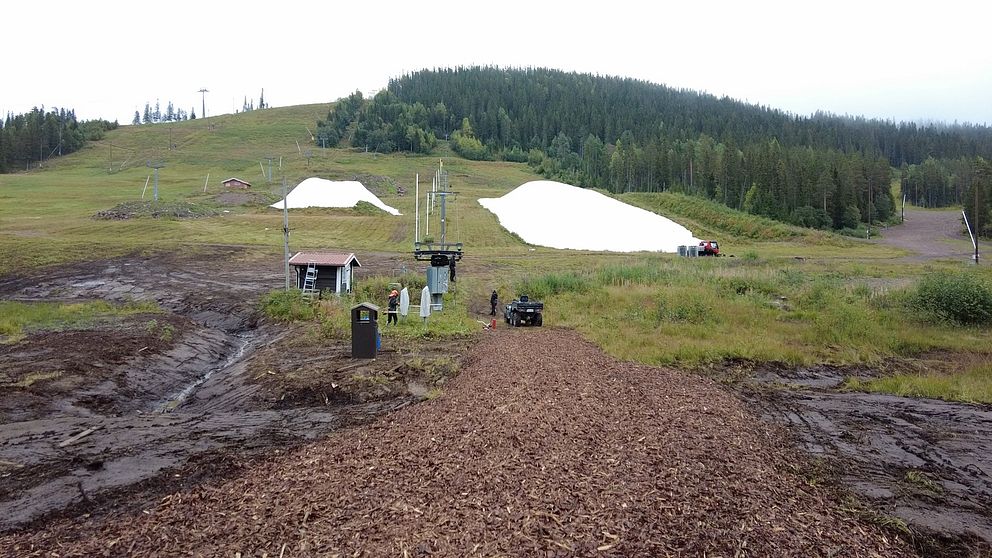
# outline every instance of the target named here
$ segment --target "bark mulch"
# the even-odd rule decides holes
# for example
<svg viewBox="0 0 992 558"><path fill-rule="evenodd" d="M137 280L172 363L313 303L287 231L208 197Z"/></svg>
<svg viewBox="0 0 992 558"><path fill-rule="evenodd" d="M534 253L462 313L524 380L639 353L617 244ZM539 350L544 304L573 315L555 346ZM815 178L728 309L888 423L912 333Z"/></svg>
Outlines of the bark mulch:
<svg viewBox="0 0 992 558"><path fill-rule="evenodd" d="M712 382L663 369L617 362L570 331L553 329L499 330L488 333L466 358L461 374L447 385L441 397L404 409L367 426L345 430L223 482L169 495L158 506L134 517L56 523L40 531L7 534L0 542L7 555L112 556L427 556L910 556L913 550L892 534L844 512L831 494L804 481L785 435L752 416L739 401Z"/></svg>

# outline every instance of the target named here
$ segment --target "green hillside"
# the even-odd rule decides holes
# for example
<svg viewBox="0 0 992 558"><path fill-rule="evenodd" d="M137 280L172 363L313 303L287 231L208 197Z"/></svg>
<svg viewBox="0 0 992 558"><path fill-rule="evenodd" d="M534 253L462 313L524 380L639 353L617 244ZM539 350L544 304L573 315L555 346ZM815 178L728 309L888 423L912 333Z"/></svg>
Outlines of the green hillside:
<svg viewBox="0 0 992 558"><path fill-rule="evenodd" d="M0 263L0 274L41 265L90 258L93 254L118 255L141 249L169 249L180 245L227 244L254 246L267 251L278 251L282 245L282 215L266 205L281 199L282 175L291 188L311 175L335 180L359 177L373 184L379 198L405 215L400 217L350 210L295 210L291 213L292 247L406 252L411 249L414 232L414 181L418 172L426 189L441 157L450 173L451 186L458 194L451 207L450 232L452 239L466 244L472 257L545 254L542 262L562 257L558 251L529 247L500 227L495 217L475 202L478 198L499 196L527 181L540 178L524 163L470 161L450 155L443 141L437 155L376 154L347 149L320 149L309 134L316 118L326 113L330 105L308 105L255 111L181 122L121 127L71 155L49 161L42 169L0 176L0 249L6 255ZM747 215L703 200L668 194L633 194L620 198L675 218L701 233L728 241L786 241L807 231ZM219 215L197 219L141 218L122 220L95 219L96 214L124 203L152 200L153 177L148 162L165 164L159 171L159 197L163 204L193 203ZM224 197L221 180L235 176L253 183L251 200ZM269 157L273 157L272 184L267 181Z"/></svg>
<svg viewBox="0 0 992 558"><path fill-rule="evenodd" d="M248 256L277 261L282 251L282 212L266 206L281 197L281 176L291 187L308 177L364 180L384 202L404 213L399 217L368 209L311 209L290 211L291 249L341 249L363 253L391 253L402 259L411 251L414 238L414 182L417 172L425 189L442 158L457 196L449 207L449 240L466 243L466 256L458 275L466 277L465 292L482 300L493 286L505 293L528 291L548 301L548 324L573 327L617 356L648 362L702 363L738 359L798 362L874 362L892 356L991 345L988 331L921 321L911 307L912 287L924 272L957 267L953 262L933 262L925 267L900 261L903 252L828 233L799 228L740 212L702 198L670 193L619 194L618 199L665 215L689 227L697 236L718 239L728 257L696 262L661 253L611 254L532 247L499 226L497 219L477 203L478 198L500 196L526 181L540 178L524 163L470 161L453 156L442 141L433 155L385 154L315 147L311 125L330 105L307 105L172 123L122 127L76 152L30 172L0 175L0 275L14 274L38 266L126 254L221 244L246 246ZM199 218L96 219L97 213L139 201L151 172L146 161L161 162L159 189L162 206L178 206L206 215ZM221 180L234 176L254 183L250 195L224 193ZM269 157L273 158L273 183L265 179ZM984 266L976 275L989 279Z"/></svg>
<svg viewBox="0 0 992 558"><path fill-rule="evenodd" d="M0 264L0 273L8 273L24 267L87 258L96 253L111 255L147 248L170 248L178 245L226 243L275 249L282 246L282 213L264 206L281 198L281 178L283 174L290 188L311 175L335 180L365 177L383 184L380 199L404 213L403 217L343 210L292 211L292 243L295 248L337 247L358 250L409 251L413 245L414 179L419 172L428 187L439 157L431 156L380 155L315 147L308 130L318 116L327 113L328 104L272 109L173 123L121 127L70 156L48 162L42 170L0 176L0 250L6 255ZM477 197L497 196L534 177L526 165L506 163L476 163L450 157L445 160L454 187L460 195L453 208L451 230L476 251L525 249L521 243L499 228L495 218L475 203ZM96 220L94 215L122 203L139 201L152 170L145 165L147 161L165 163L159 174L160 201L201 203L220 212L221 216L198 219L162 219ZM253 203L239 204L225 199L220 181L236 176L252 183ZM266 181L268 157L273 157L272 184ZM150 179L143 199L151 200L153 187ZM401 196L391 184L399 185L407 192ZM313 152L308 165L306 151Z"/></svg>

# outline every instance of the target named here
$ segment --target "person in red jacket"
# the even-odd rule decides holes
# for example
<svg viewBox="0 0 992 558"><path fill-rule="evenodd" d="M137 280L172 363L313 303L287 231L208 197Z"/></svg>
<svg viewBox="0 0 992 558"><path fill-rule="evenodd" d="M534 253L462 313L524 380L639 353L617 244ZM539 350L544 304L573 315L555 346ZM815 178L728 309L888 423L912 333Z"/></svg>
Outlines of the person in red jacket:
<svg viewBox="0 0 992 558"><path fill-rule="evenodd" d="M388 300L387 319L387 325L391 323L398 324L398 315L399 293L397 290L393 289L390 293Z"/></svg>

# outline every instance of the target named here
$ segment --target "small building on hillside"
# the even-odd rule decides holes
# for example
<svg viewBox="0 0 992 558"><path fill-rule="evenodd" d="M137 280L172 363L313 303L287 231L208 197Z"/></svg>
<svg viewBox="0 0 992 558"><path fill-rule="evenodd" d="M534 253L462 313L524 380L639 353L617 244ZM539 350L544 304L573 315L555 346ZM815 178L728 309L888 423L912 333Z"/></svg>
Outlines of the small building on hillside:
<svg viewBox="0 0 992 558"><path fill-rule="evenodd" d="M230 189L249 189L252 185L246 181L242 180L238 178L233 177L227 179L222 182L223 186Z"/></svg>
<svg viewBox="0 0 992 558"><path fill-rule="evenodd" d="M362 267L354 253L346 253L319 251L301 251L293 255L288 263L295 268L298 288L304 289L308 269L312 264L316 272L314 283L314 289L318 292L329 291L339 294L351 292L353 280L353 267Z"/></svg>

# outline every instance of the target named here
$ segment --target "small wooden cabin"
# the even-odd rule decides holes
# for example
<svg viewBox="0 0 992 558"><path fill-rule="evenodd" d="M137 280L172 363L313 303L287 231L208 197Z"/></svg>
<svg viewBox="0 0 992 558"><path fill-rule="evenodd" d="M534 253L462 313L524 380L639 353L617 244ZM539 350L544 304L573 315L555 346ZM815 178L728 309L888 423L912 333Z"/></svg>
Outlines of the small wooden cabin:
<svg viewBox="0 0 992 558"><path fill-rule="evenodd" d="M233 177L225 180L222 183L224 187L232 189L249 189L251 186L251 184L238 178Z"/></svg>
<svg viewBox="0 0 992 558"><path fill-rule="evenodd" d="M353 280L353 267L362 267L354 253L344 253L317 251L301 252L296 253L290 258L289 264L295 267L298 288L303 289L308 267L312 262L317 270L315 285L317 291L322 292L326 290L338 294L351 292Z"/></svg>

